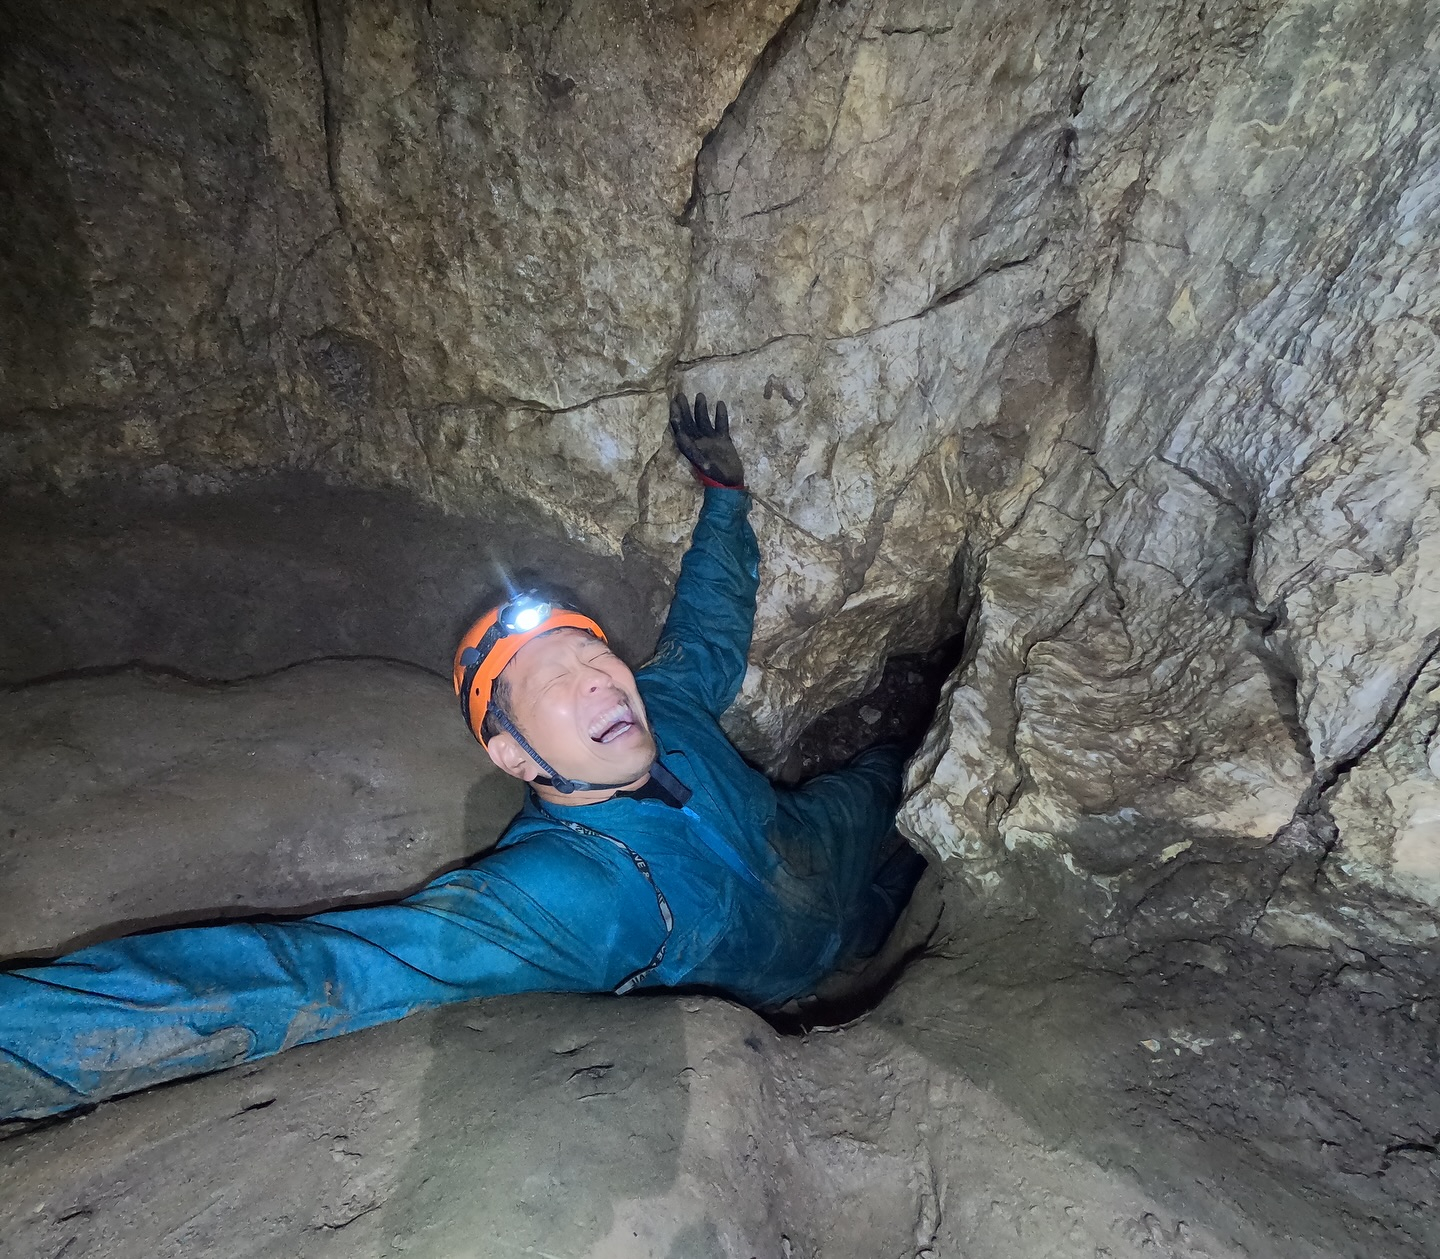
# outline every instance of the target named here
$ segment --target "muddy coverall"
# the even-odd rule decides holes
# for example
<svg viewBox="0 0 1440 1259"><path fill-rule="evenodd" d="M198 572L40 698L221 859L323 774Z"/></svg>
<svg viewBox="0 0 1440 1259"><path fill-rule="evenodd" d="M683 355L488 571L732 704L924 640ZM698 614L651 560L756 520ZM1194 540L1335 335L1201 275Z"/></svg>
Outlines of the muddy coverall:
<svg viewBox="0 0 1440 1259"><path fill-rule="evenodd" d="M742 760L716 723L742 683L752 629L759 561L744 491L710 488L655 657L637 676L664 767L693 793L682 808L657 799L617 798L590 806L545 805L533 795L492 852L396 904L334 911L288 922L231 924L161 931L85 948L51 963L0 973L0 1118L38 1116L178 1077L218 1069L462 999L528 991L624 992L636 987L695 986L722 991L761 1009L810 993L839 960L875 951L893 925L924 863L906 848L881 867L880 856L898 803L902 756L879 748L795 790L777 789Z"/></svg>

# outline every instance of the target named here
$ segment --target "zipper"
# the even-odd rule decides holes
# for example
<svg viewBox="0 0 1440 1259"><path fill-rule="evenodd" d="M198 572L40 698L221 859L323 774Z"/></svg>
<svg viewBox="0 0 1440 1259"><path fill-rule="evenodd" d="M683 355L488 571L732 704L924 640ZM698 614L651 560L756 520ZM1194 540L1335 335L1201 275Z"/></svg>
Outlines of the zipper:
<svg viewBox="0 0 1440 1259"><path fill-rule="evenodd" d="M627 994L657 970L664 960L674 925L674 917L667 900L653 877L648 862L622 841L606 833L550 813L537 798L536 803L541 813L552 821L577 833L605 841L624 853L647 882L655 896L657 905L665 930L665 935L650 962L629 976L612 991L618 996Z"/></svg>

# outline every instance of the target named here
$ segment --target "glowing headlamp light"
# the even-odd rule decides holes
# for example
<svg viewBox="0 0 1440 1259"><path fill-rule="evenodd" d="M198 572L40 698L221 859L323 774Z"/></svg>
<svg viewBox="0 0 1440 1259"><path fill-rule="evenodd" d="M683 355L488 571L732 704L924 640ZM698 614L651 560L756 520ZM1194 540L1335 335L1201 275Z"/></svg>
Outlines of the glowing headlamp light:
<svg viewBox="0 0 1440 1259"><path fill-rule="evenodd" d="M498 619L503 629L508 633L524 633L533 630L549 617L552 611L552 605L525 595L509 603L501 612Z"/></svg>

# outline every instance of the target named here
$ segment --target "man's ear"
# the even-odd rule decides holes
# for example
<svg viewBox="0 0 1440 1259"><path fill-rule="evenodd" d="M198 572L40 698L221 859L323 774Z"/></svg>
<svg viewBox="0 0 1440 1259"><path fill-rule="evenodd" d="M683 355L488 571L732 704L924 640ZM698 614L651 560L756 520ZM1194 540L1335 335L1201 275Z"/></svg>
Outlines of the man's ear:
<svg viewBox="0 0 1440 1259"><path fill-rule="evenodd" d="M489 740L485 750L496 767L506 774L526 782L532 781L541 774L539 768L510 735L502 732Z"/></svg>

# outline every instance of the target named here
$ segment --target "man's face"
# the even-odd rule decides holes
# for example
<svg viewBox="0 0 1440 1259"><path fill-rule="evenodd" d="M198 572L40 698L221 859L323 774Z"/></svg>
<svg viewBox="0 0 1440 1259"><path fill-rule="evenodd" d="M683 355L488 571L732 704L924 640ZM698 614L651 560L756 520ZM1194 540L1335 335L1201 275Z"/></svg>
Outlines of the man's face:
<svg viewBox="0 0 1440 1259"><path fill-rule="evenodd" d="M632 671L599 639L581 629L563 627L526 642L501 674L509 688L508 709L513 721L540 756L564 776L582 781L627 784L646 774L657 752ZM509 735L499 733L489 744L492 759L509 774L529 780L542 773Z"/></svg>

